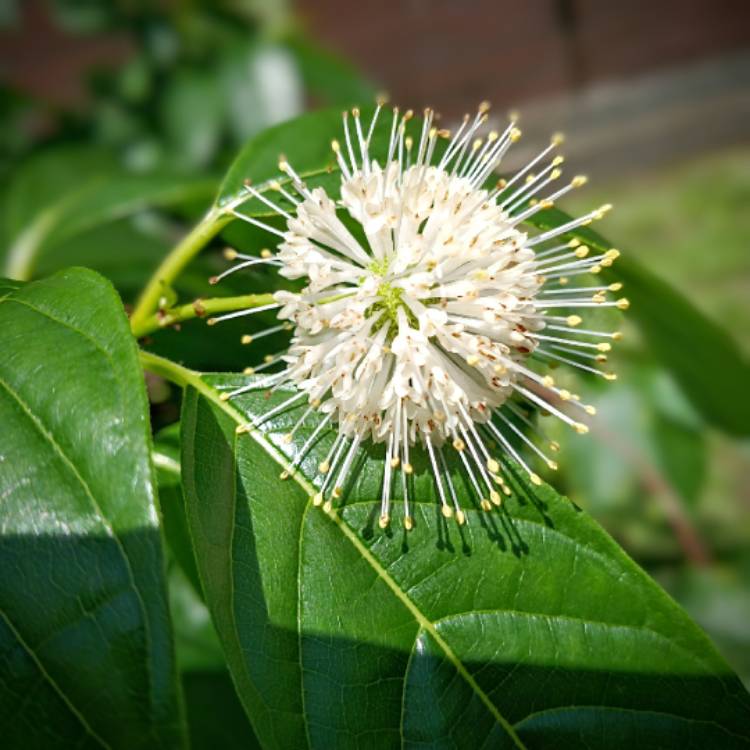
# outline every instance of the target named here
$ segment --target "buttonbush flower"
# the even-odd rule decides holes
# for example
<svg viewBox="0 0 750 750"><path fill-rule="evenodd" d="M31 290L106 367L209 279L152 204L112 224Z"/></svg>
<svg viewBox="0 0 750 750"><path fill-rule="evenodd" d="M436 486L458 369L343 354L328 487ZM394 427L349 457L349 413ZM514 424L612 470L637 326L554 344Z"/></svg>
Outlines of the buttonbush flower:
<svg viewBox="0 0 750 750"><path fill-rule="evenodd" d="M482 508L488 511L510 492L502 472L508 457L517 462L537 485L541 480L517 449L522 443L551 469L557 466L543 448L523 404L551 413L582 434L587 429L580 415L595 412L532 362L563 363L610 380L615 376L599 367L618 333L580 328L583 312L590 308L627 307L627 300L608 298L620 285L592 285L581 280L615 261L617 250L594 255L577 240L562 239L572 230L602 217L610 206L601 207L552 230L530 232L525 221L586 181L581 175L557 188L563 158L555 153L562 139L558 137L507 180L493 178L504 155L521 134L513 117L503 131L480 136L488 116L485 103L452 133L436 127L433 110L426 110L415 140L407 132L412 113L392 109L385 158L373 159L369 149L382 107L381 102L366 125L358 109L343 114L343 139L331 144L341 175L335 194L307 185L285 158L279 160L280 178L257 187L246 182L246 198L258 200L283 220L283 229L233 208L236 216L278 237L276 252L265 251L258 257L230 252L239 262L224 275L258 264L272 265L283 277L304 281L301 292L276 291L273 304L227 314L214 321L276 309L279 324L244 338L248 341L283 331L292 333L288 348L249 370L254 373L283 368L224 395L227 399L252 389L294 384L296 393L266 414L263 420L301 401L308 405L291 434L315 411L324 417L294 460L294 470L326 424L336 424L337 437L319 468L322 476L313 503L329 508L343 493L358 451L368 441L386 444L379 525L387 526L398 494L406 530L414 526L407 477L413 471L410 456L415 444L425 448L444 515L464 523L445 452L455 451Z"/></svg>

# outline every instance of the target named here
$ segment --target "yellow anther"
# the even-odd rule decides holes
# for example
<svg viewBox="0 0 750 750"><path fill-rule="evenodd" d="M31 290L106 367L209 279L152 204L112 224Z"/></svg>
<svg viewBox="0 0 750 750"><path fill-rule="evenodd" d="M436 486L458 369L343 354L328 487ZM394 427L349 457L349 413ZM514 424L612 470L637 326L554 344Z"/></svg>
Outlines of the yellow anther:
<svg viewBox="0 0 750 750"><path fill-rule="evenodd" d="M230 394L226 392L224 392L220 394L219 399L222 401L228 401L230 398Z"/></svg>
<svg viewBox="0 0 750 750"><path fill-rule="evenodd" d="M398 467L400 462L400 458L397 456L393 456L395 457L391 458L390 464L393 469L397 468Z"/></svg>
<svg viewBox="0 0 750 750"><path fill-rule="evenodd" d="M456 520L459 525L464 525L466 521L466 517L464 512L462 510L458 510L457 512L456 510Z"/></svg>
<svg viewBox="0 0 750 750"><path fill-rule="evenodd" d="M566 321L569 326L574 327L578 326L582 322L582 318L577 315L571 315L567 317Z"/></svg>
<svg viewBox="0 0 750 750"><path fill-rule="evenodd" d="M500 494L495 490L491 490L489 494L491 502L496 506L500 506L502 503L502 498Z"/></svg>
<svg viewBox="0 0 750 750"><path fill-rule="evenodd" d="M588 177L584 175L577 175L572 179L571 184L574 188L582 187L584 185L588 182Z"/></svg>
<svg viewBox="0 0 750 750"><path fill-rule="evenodd" d="M622 289L623 285L623 284L619 282L616 282L609 285L608 288L609 291L618 291Z"/></svg>
<svg viewBox="0 0 750 750"><path fill-rule="evenodd" d="M252 367L247 367L243 369L243 373L247 375L254 375L256 370Z"/></svg>
<svg viewBox="0 0 750 750"><path fill-rule="evenodd" d="M330 463L326 460L325 460L318 465L318 471L323 474L326 474L330 469Z"/></svg>
<svg viewBox="0 0 750 750"><path fill-rule="evenodd" d="M235 260L238 254L236 250L232 248L224 248L223 255L226 260Z"/></svg>
<svg viewBox="0 0 750 750"><path fill-rule="evenodd" d="M251 343L253 340L253 336L248 334L246 334L241 337L241 342L243 345L247 345Z"/></svg>
<svg viewBox="0 0 750 750"><path fill-rule="evenodd" d="M554 385L554 379L549 375L547 375L542 378L542 383L545 387L552 388Z"/></svg>
<svg viewBox="0 0 750 750"><path fill-rule="evenodd" d="M249 426L246 424L239 424L235 429L236 434L242 434L249 431Z"/></svg>
<svg viewBox="0 0 750 750"><path fill-rule="evenodd" d="M558 470L558 464L555 460L547 459L547 464L550 469L554 471Z"/></svg>
<svg viewBox="0 0 750 750"><path fill-rule="evenodd" d="M387 528L390 522L390 518L388 514L384 514L380 516L378 524L381 529L383 529Z"/></svg>
<svg viewBox="0 0 750 750"><path fill-rule="evenodd" d="M538 475L534 473L530 473L529 476L530 481L535 485L538 486L542 484L542 480L541 479Z"/></svg>
<svg viewBox="0 0 750 750"><path fill-rule="evenodd" d="M340 145L338 141L334 139L334 140L331 141L331 147L334 152L338 154L340 151Z"/></svg>
<svg viewBox="0 0 750 750"><path fill-rule="evenodd" d="M261 258L266 259L270 259L273 255L273 254L270 249L266 248L263 248L260 253Z"/></svg>
<svg viewBox="0 0 750 750"><path fill-rule="evenodd" d="M517 142L521 138L522 132L519 128L512 128L509 135L511 142Z"/></svg>
<svg viewBox="0 0 750 750"><path fill-rule="evenodd" d="M606 342L602 342L602 343L597 344L597 350L601 352L607 352L611 350L611 344L610 344Z"/></svg>
<svg viewBox="0 0 750 750"><path fill-rule="evenodd" d="M289 471L285 470L283 470L279 475L279 479L283 481L288 479L290 475Z"/></svg>
<svg viewBox="0 0 750 750"><path fill-rule="evenodd" d="M612 333L611 337L613 341L619 341L621 340L623 336L622 332L617 331Z"/></svg>
<svg viewBox="0 0 750 750"><path fill-rule="evenodd" d="M622 310L626 310L629 308L630 304L629 300L626 298L622 298L617 301L616 305L618 309Z"/></svg>
<svg viewBox="0 0 750 750"><path fill-rule="evenodd" d="M410 475L413 473L413 468L411 464L409 463L404 463L402 469L405 474Z"/></svg>
<svg viewBox="0 0 750 750"><path fill-rule="evenodd" d="M467 364L472 367L476 366L479 362L480 361L478 356L471 354L473 355L469 355L466 359Z"/></svg>
<svg viewBox="0 0 750 750"><path fill-rule="evenodd" d="M483 511L487 512L491 510L492 509L492 505L488 499L484 498L482 498L480 504L481 507Z"/></svg>
<svg viewBox="0 0 750 750"><path fill-rule="evenodd" d="M330 499L323 504L323 511L327 513L331 513L332 509L332 503Z"/></svg>
<svg viewBox="0 0 750 750"><path fill-rule="evenodd" d="M589 247L585 245L581 245L575 252L575 256L578 258L585 258L589 253Z"/></svg>
<svg viewBox="0 0 750 750"><path fill-rule="evenodd" d="M452 446L453 444L454 449L460 452L464 450L465 448L465 443L460 438L456 438L453 442Z"/></svg>
<svg viewBox="0 0 750 750"><path fill-rule="evenodd" d="M564 163L565 159L563 155L557 155L552 161L552 165L554 166L558 166L563 163Z"/></svg>
<svg viewBox="0 0 750 750"><path fill-rule="evenodd" d="M570 400L572 398L572 394L566 389L561 389L558 394L561 399L561 400L566 401Z"/></svg>
<svg viewBox="0 0 750 750"><path fill-rule="evenodd" d="M581 243L580 239L574 238L567 243L569 248L574 248L578 247Z"/></svg>
<svg viewBox="0 0 750 750"><path fill-rule="evenodd" d="M314 506L319 507L323 502L323 496L321 492L316 492L312 497L312 502Z"/></svg>
<svg viewBox="0 0 750 750"><path fill-rule="evenodd" d="M612 372L606 372L608 373L604 373L604 378L609 381L613 381L617 379L617 377L616 373Z"/></svg>
<svg viewBox="0 0 750 750"><path fill-rule="evenodd" d="M596 415L597 411L595 406L591 405L585 405L584 407L586 412L590 415Z"/></svg>
<svg viewBox="0 0 750 750"><path fill-rule="evenodd" d="M286 433L283 437L283 442L287 444L291 443L293 439L293 434L291 433Z"/></svg>
<svg viewBox="0 0 750 750"><path fill-rule="evenodd" d="M413 530L414 524L412 517L407 515L408 516L405 516L403 520L403 524L404 528L408 531L409 531Z"/></svg>
<svg viewBox="0 0 750 750"><path fill-rule="evenodd" d="M450 518L453 514L453 510L451 506L444 504L441 508L442 515L446 518Z"/></svg>
<svg viewBox="0 0 750 750"><path fill-rule="evenodd" d="M559 178L562 174L562 171L559 169L553 169L551 173L550 174L550 178L551 180L555 180Z"/></svg>
<svg viewBox="0 0 750 750"><path fill-rule="evenodd" d="M551 144L556 146L562 144L565 139L564 133L559 132L552 135L551 140Z"/></svg>
<svg viewBox="0 0 750 750"><path fill-rule="evenodd" d="M582 423L575 423L574 428L578 434L585 434L589 432L589 430L588 426Z"/></svg>

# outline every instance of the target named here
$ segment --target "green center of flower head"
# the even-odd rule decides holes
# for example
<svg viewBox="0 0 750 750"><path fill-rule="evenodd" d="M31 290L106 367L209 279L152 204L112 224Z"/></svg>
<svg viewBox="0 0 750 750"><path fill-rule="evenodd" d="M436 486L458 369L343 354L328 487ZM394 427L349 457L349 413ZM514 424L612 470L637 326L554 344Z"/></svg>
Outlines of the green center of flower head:
<svg viewBox="0 0 750 750"><path fill-rule="evenodd" d="M381 281L377 290L377 299L370 307L366 314L368 318L382 312L381 316L374 327L374 331L379 330L387 322L391 322L391 327L388 337L389 341L394 337L398 329L398 310L403 308L411 325L416 327L417 321L410 309L405 304L402 299L404 291L402 287L394 285L385 279L389 270L389 258L383 258L369 263L368 270L374 275L380 277Z"/></svg>
<svg viewBox="0 0 750 750"><path fill-rule="evenodd" d="M387 281L383 281L377 289L378 298L368 311L368 317L382 312L381 316L374 326L374 331L379 330L387 321L391 323L387 339L391 341L398 331L399 323L398 315L399 309L403 309L411 327L418 327L418 323L411 309L406 305L402 299L404 291L400 286L396 286Z"/></svg>

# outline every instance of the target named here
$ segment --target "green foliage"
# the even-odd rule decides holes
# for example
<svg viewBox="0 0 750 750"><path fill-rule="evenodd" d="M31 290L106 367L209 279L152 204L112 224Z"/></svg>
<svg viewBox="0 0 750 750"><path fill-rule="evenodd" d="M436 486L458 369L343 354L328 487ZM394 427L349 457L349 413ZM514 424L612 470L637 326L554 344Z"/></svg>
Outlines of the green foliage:
<svg viewBox="0 0 750 750"><path fill-rule="evenodd" d="M5 747L45 748L54 747L168 748L182 746L183 729L164 576L164 564L150 451L147 405L136 348L120 303L110 284L89 270L74 269L5 293L0 302L0 455L3 500L0 506L0 649L3 679L0 683L0 719Z"/></svg>
<svg viewBox="0 0 750 750"><path fill-rule="evenodd" d="M1 262L6 274L31 281L0 280L0 722L7 748L106 747L451 747L730 748L750 746L750 698L698 627L583 510L547 486L537 488L514 474L512 495L499 510L483 513L454 466L455 483L470 523L460 528L438 514L434 488L419 450L414 455L415 530L377 528L383 452L370 448L339 508L328 514L311 504L316 466L332 440L325 431L293 479L279 479L314 424L311 419L290 444L281 439L299 413L291 409L247 435L235 429L284 397L255 394L224 403L217 388L246 381L238 375L202 375L178 365L239 371L250 357L239 340L243 322L209 329L194 311L182 330L143 324L161 312L140 309L141 359L150 372L151 430L136 347L122 309L152 280L170 311L215 292L206 280L225 266L216 236L255 253L269 237L221 212L249 177L256 185L276 176L282 153L311 186L337 187L340 178L329 142L340 134L340 109L324 110L267 127L299 109L304 95L341 106L371 99L372 87L353 68L300 35L281 11L226 3L160 9L114 3L58 3L59 16L70 29L128 29L138 53L123 69L96 76L90 122L63 117L43 150L24 139L6 139L0 155L7 186L0 195ZM707 474L705 423L737 436L749 431L748 365L729 335L680 292L627 256L627 248L609 278L623 281L647 352L663 369L635 361L620 384L604 391L584 382L623 450L592 440L569 448L560 481L578 501L594 495L648 510L651 498L640 468L665 479L688 521ZM724 621L744 622L747 605L736 580L688 572L671 582L743 668L744 633ZM226 296L268 291L280 282L265 270L254 270L221 284ZM182 237L196 237L189 267L162 279L163 259ZM538 226L556 226L569 218L556 208L536 215ZM370 149L381 158L390 120L386 114ZM602 250L610 244L587 228L571 234ZM256 199L241 206L247 215L268 217L268 207ZM35 104L13 98L6 119ZM279 343L269 336L252 355L268 353ZM205 214L199 232L187 234L187 225Z"/></svg>
<svg viewBox="0 0 750 750"><path fill-rule="evenodd" d="M377 530L382 453L371 449L340 510L328 514L310 504L313 477L333 438L326 434L302 464L302 473L283 483L278 479L310 432L297 435L291 446L282 439L300 415L293 409L264 424L263 431L237 435L236 427L273 407L262 393L236 399L230 408L205 386L187 391L183 408L183 470L188 516L201 578L240 696L265 747L350 747L376 736L382 744L448 743L462 747L630 747L638 735L640 747L675 746L679 735L706 747L743 747L750 739L747 730L748 695L704 637L679 608L581 511L548 487L536 488L516 475L511 496L501 511L484 514L458 476L455 484L470 523L463 530L440 515L431 477L424 460L415 462L416 529L412 532ZM238 385L236 376L212 376L210 386Z"/></svg>
<svg viewBox="0 0 750 750"><path fill-rule="evenodd" d="M654 356L670 371L707 422L735 435L750 435L750 401L743 396L746 385L750 380L750 365L729 333L708 318L688 299L626 254L613 267L602 272L606 279L623 281L632 305L629 316L638 326ZM538 212L530 221L537 227L546 228L560 226L571 219L566 213L554 208ZM587 227L569 233L597 250L606 251L611 245L600 235Z"/></svg>

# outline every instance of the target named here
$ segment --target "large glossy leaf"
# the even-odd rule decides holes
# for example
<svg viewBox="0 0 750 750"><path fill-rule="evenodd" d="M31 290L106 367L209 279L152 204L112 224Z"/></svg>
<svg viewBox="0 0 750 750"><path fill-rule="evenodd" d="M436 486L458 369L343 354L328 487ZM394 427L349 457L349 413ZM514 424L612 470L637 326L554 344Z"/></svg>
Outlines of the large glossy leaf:
<svg viewBox="0 0 750 750"><path fill-rule="evenodd" d="M303 462L301 473L283 483L278 477L314 425L300 431L291 445L282 439L301 410L287 411L251 434L236 434L236 426L289 395L257 393L227 404L210 385L227 385L228 376L212 376L188 388L183 405L182 464L188 516L201 580L237 689L261 742L267 747L451 747L608 748L747 747L750 743L750 698L697 626L587 515L548 487L533 488L517 476L503 512L480 512L459 474L455 482L470 523L464 528L447 522L438 511L433 485L422 456L415 459L416 528L408 535L396 525L384 533L377 526L383 453L371 448L339 511L327 514L309 502L315 468L333 440L326 433Z"/></svg>
<svg viewBox="0 0 750 750"><path fill-rule="evenodd" d="M623 281L632 306L627 314L638 326L654 355L668 368L692 402L708 423L735 435L750 435L750 400L746 396L746 388L750 378L750 365L736 343L726 331L707 317L681 293L624 253L611 269L605 269L604 274L608 279ZM560 226L571 218L557 208L538 212L531 220L540 228ZM606 252L612 245L595 231L584 226L565 236L577 237L592 247Z"/></svg>
<svg viewBox="0 0 750 750"><path fill-rule="evenodd" d="M122 307L111 285L90 270L65 271L41 282L4 286L0 299L0 618L0 722L3 748L175 748L183 745L183 731L164 579L164 568L151 460L147 404L135 347Z"/></svg>

